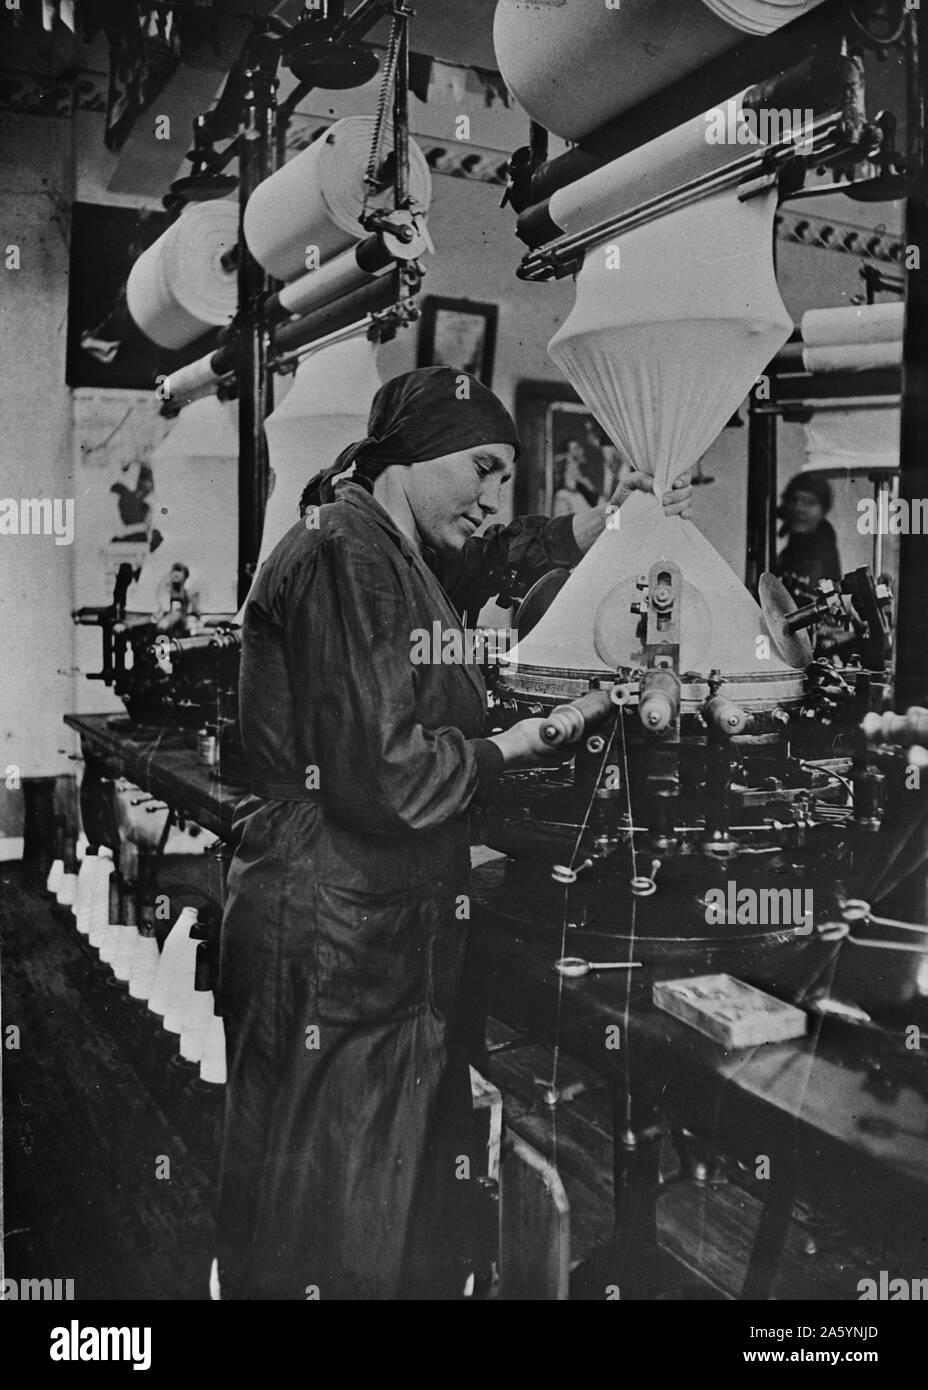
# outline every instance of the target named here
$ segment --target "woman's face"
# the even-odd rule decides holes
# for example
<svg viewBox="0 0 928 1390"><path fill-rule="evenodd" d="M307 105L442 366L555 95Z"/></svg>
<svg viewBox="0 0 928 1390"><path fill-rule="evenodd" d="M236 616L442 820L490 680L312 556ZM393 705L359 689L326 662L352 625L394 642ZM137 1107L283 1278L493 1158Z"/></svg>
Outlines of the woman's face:
<svg viewBox="0 0 928 1390"><path fill-rule="evenodd" d="M418 529L427 545L439 551L459 551L486 519L498 512L501 488L510 479L515 453L512 444L492 443L473 447L431 460L415 463L402 470L406 496Z"/></svg>
<svg viewBox="0 0 928 1390"><path fill-rule="evenodd" d="M824 518L825 512L821 504L814 494L798 489L789 496L786 505L786 518L789 531L793 534L803 535L812 533L818 528Z"/></svg>

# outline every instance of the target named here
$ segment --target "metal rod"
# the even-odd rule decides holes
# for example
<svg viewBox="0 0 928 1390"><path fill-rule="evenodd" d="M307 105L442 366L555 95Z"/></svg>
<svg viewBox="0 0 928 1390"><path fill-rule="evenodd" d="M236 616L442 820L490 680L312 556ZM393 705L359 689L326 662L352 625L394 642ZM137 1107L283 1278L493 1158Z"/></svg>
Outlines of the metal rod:
<svg viewBox="0 0 928 1390"><path fill-rule="evenodd" d="M393 276L384 276L310 315L278 328L273 335L273 349L275 357L362 320L367 314L384 311L394 300Z"/></svg>
<svg viewBox="0 0 928 1390"><path fill-rule="evenodd" d="M407 208L409 196L408 179L409 144L408 84L409 80L408 11L404 0L400 0L395 13L400 26L394 87L393 123L394 127L394 149L396 166L394 178L394 208L401 209Z"/></svg>
<svg viewBox="0 0 928 1390"><path fill-rule="evenodd" d="M777 441L776 418L765 411L752 392L748 415L747 537L745 582L748 589L756 595L761 575L771 569L775 551L775 500L777 492Z"/></svg>
<svg viewBox="0 0 928 1390"><path fill-rule="evenodd" d="M247 70L245 99L240 136L238 301L239 309L235 364L239 390L238 548L238 602L243 603L249 592L253 571L259 555L268 485L268 461L263 425L273 405L273 381L268 369L267 332L262 303L271 284L265 272L248 250L243 231L246 204L254 189L272 172L274 137L276 80L269 70L258 67ZM223 357L227 350L222 348L213 360Z"/></svg>
<svg viewBox="0 0 928 1390"><path fill-rule="evenodd" d="M566 274L589 247L647 224L674 211L768 172L774 177L778 165L797 156L797 147L791 143L781 143L756 151L611 217L581 232L564 236L543 249L527 254L519 269L519 277L526 280L544 279L553 274ZM818 145L813 142L807 156L819 166L851 153L851 146L833 141Z"/></svg>
<svg viewBox="0 0 928 1390"><path fill-rule="evenodd" d="M869 409L891 409L898 408L901 397L855 397L844 399L816 399L807 401L800 397L793 398L787 401L756 404L752 408L752 413L759 416L768 415L780 416L788 412L798 410L807 410L811 413L826 413L830 411L841 411Z"/></svg>
<svg viewBox="0 0 928 1390"><path fill-rule="evenodd" d="M908 14L907 70L908 88L908 122L911 184L906 206L906 233L907 260L916 260L921 269L909 269L906 278L906 308L903 342L903 382L899 490L899 498L910 504L928 497L928 263L928 176L925 162L926 98L923 68L928 56L928 5ZM902 707L925 703L928 691L928 543L922 535L904 534L899 536L898 590L895 701Z"/></svg>

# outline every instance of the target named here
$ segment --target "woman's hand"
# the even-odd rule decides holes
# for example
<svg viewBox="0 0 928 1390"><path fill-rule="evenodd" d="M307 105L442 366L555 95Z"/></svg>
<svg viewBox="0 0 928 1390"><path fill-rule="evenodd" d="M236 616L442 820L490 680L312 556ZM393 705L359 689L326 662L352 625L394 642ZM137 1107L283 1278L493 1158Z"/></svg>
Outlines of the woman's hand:
<svg viewBox="0 0 928 1390"><path fill-rule="evenodd" d="M541 718L528 718L520 721L507 730L491 736L491 740L498 746L503 754L507 770L532 767L544 762L554 761L557 755L550 745L541 738L541 730L548 721Z"/></svg>
<svg viewBox="0 0 928 1390"><path fill-rule="evenodd" d="M623 505L635 490L653 494L653 481L650 477L624 465L618 483L609 500L608 505L600 505L589 512L575 514L573 522L573 531L575 542L583 555L589 550L602 533L612 515ZM677 478L663 498L663 508L666 516L678 515L685 519L691 516L693 491L691 470L687 470Z"/></svg>
<svg viewBox="0 0 928 1390"><path fill-rule="evenodd" d="M676 479L669 490L663 494L663 508L666 516L679 515L686 519L691 515L693 490L692 483L692 470L687 470ZM620 476L619 482L609 501L609 506L618 510L635 490L653 494L653 478L629 468L625 468Z"/></svg>

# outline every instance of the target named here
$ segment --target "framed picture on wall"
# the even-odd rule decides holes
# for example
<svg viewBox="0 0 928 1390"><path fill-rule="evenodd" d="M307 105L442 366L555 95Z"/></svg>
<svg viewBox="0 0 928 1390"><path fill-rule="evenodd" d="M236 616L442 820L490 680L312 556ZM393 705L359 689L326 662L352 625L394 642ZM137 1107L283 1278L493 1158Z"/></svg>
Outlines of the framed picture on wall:
<svg viewBox="0 0 928 1390"><path fill-rule="evenodd" d="M623 461L620 453L577 394L567 384L545 381L523 381L517 385L515 401L516 421L522 448L515 479L514 506L515 515L530 514L560 515L585 511L612 496Z"/></svg>
<svg viewBox="0 0 928 1390"><path fill-rule="evenodd" d="M477 376L486 386L491 387L495 350L498 312L497 305L473 301L427 296L423 304L418 344L417 366L440 365L458 368Z"/></svg>

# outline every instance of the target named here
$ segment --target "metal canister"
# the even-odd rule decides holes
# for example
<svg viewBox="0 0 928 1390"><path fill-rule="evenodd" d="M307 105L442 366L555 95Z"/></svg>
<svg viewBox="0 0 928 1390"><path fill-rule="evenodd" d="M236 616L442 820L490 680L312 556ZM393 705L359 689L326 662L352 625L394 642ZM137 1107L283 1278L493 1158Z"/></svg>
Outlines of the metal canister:
<svg viewBox="0 0 928 1390"><path fill-rule="evenodd" d="M219 760L219 749L218 728L214 725L206 725L198 731L196 748L198 763L208 767L215 767Z"/></svg>

